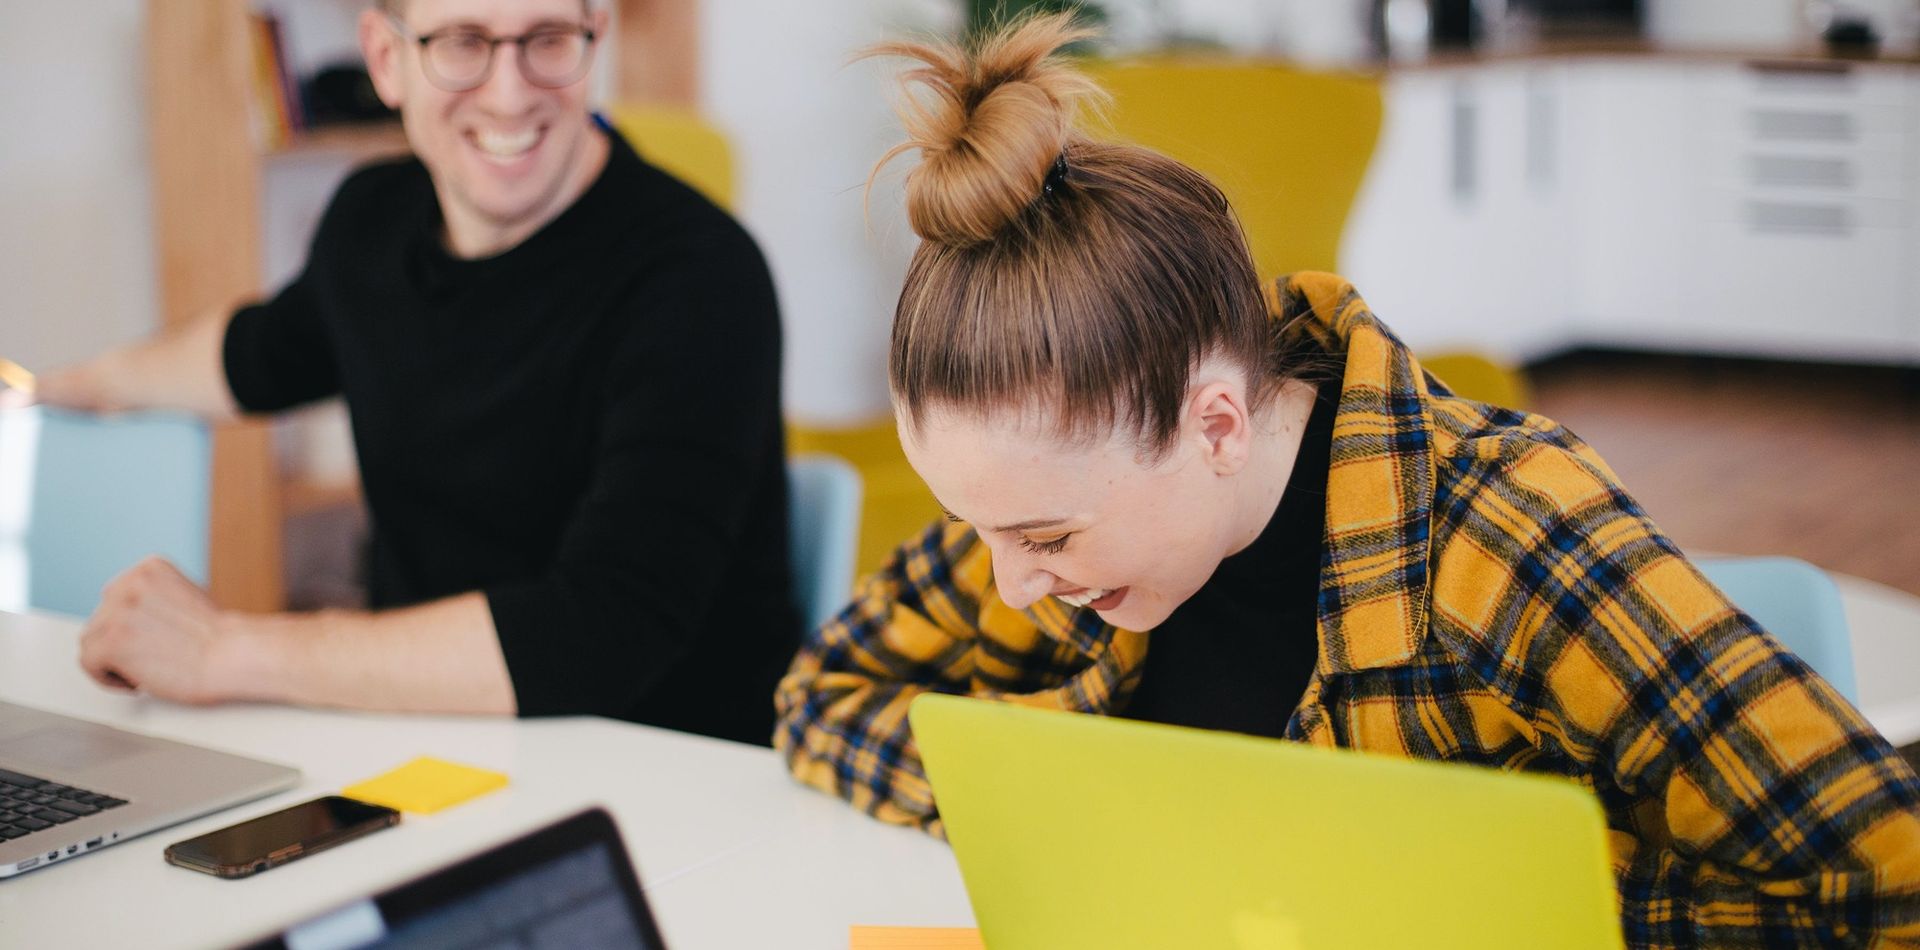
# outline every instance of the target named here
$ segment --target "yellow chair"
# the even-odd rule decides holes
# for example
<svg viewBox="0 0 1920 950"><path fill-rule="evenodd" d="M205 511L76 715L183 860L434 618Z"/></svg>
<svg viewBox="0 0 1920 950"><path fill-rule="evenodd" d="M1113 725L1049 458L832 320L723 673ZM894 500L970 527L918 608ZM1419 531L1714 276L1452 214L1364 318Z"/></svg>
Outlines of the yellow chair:
<svg viewBox="0 0 1920 950"><path fill-rule="evenodd" d="M1168 58L1089 63L1088 73L1114 96L1109 122L1114 136L1158 150L1202 172L1222 188L1243 223L1258 273L1266 279L1299 270L1338 271L1337 253L1344 226L1367 169L1380 130L1383 107L1379 79L1359 74L1310 71L1283 65Z"/></svg>
<svg viewBox="0 0 1920 950"><path fill-rule="evenodd" d="M1531 402L1531 393L1522 372L1477 353L1467 352L1451 352L1418 358L1422 367L1445 384L1458 396L1510 409L1526 411Z"/></svg>
<svg viewBox="0 0 1920 950"><path fill-rule="evenodd" d="M721 208L732 209L734 194L734 166L729 144L723 134L691 110L659 105L614 105L607 108L608 117L614 126L646 160L693 187Z"/></svg>

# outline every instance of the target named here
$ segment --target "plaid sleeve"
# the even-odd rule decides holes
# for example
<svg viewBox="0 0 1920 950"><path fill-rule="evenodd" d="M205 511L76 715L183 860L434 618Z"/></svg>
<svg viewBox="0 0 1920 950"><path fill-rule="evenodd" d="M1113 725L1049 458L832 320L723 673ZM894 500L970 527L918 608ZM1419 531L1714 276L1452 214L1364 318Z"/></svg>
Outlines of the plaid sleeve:
<svg viewBox="0 0 1920 950"><path fill-rule="evenodd" d="M1733 606L1659 533L1585 448L1538 444L1504 465L1505 500L1548 513L1507 539L1521 627L1537 631L1518 649L1523 672L1510 678L1513 701L1560 750L1583 764L1610 814L1626 937L1633 946L1752 945L1920 945L1920 781L1888 743L1830 686Z"/></svg>
<svg viewBox="0 0 1920 950"><path fill-rule="evenodd" d="M897 551L883 569L863 581L853 603L809 636L775 694L778 722L774 742L797 780L849 800L854 806L885 822L917 826L937 835L941 832L932 796L909 731L907 707L922 692L966 693L972 677L980 598L991 582L986 550L972 530L960 524L936 524Z"/></svg>

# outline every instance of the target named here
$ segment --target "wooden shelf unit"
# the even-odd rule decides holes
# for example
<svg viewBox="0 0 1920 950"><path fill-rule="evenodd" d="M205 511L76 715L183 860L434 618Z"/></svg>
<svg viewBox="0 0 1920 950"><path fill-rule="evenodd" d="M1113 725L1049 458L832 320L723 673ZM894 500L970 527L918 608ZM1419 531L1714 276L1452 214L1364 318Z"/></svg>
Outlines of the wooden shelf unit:
<svg viewBox="0 0 1920 950"><path fill-rule="evenodd" d="M407 154L411 149L399 121L380 121L326 125L295 133L289 143L268 153L268 159L324 154L347 154L359 162Z"/></svg>

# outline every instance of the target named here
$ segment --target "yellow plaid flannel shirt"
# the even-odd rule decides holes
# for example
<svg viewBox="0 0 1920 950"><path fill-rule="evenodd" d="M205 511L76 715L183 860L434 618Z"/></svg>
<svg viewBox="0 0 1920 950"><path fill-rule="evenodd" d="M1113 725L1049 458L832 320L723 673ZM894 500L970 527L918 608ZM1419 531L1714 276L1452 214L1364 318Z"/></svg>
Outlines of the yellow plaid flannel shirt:
<svg viewBox="0 0 1920 950"><path fill-rule="evenodd" d="M1286 728L1293 741L1566 776L1596 792L1609 819L1625 935L1632 946L1920 944L1920 780L1853 707L1727 601L1650 522L1595 452L1551 420L1456 398L1430 378L1345 281L1328 274L1297 274L1273 286L1268 300L1279 317L1312 311L1311 329L1346 358L1332 444L1314 676ZM1095 613L1049 598L1018 612L997 598L988 549L966 524L936 524L860 585L855 602L810 637L778 690L776 743L798 780L840 796L881 820L942 831L905 717L909 700L925 691L970 694L1100 714L1122 709L1138 680L1150 635L1104 626Z"/></svg>

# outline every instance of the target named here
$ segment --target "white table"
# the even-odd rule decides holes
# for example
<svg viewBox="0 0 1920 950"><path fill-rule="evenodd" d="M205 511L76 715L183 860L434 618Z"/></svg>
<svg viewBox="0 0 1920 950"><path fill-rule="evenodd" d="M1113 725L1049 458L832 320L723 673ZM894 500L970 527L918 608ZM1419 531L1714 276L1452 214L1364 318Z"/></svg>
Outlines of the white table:
<svg viewBox="0 0 1920 950"><path fill-rule="evenodd" d="M1871 581L1835 574L1846 612L1854 657L1860 704L1864 715L1897 747L1920 741L1920 598Z"/></svg>
<svg viewBox="0 0 1920 950"><path fill-rule="evenodd" d="M596 803L607 805L620 823L667 941L677 950L756 947L845 948L851 924L969 926L973 920L957 870L946 846L914 832L880 825L836 800L794 785L772 751L592 718L526 721L333 713L260 706L195 709L114 694L93 686L77 668L75 621L0 613L0 697L161 736L300 765L306 775L300 788L0 883L0 947L208 947L249 940ZM163 864L165 844L336 789L424 753L503 771L513 777L512 787L433 816L409 817L400 827L249 879L225 881ZM1869 719L1899 745L1920 738L1920 599L1867 582L1839 578L1854 637L1862 704Z"/></svg>
<svg viewBox="0 0 1920 950"><path fill-rule="evenodd" d="M594 804L606 805L622 829L666 939L677 950L758 946L845 948L850 925L866 922L966 927L972 920L957 869L946 846L914 831L882 826L838 801L795 785L771 750L595 718L520 720L356 714L255 706L196 709L113 693L94 686L77 667L77 623L66 618L0 613L0 698L148 733L300 766L304 782L294 790L0 882L0 947L201 947L248 941ZM419 756L431 755L507 772L512 786L433 816L410 816L397 828L244 880L226 881L164 864L165 845L328 792Z"/></svg>

